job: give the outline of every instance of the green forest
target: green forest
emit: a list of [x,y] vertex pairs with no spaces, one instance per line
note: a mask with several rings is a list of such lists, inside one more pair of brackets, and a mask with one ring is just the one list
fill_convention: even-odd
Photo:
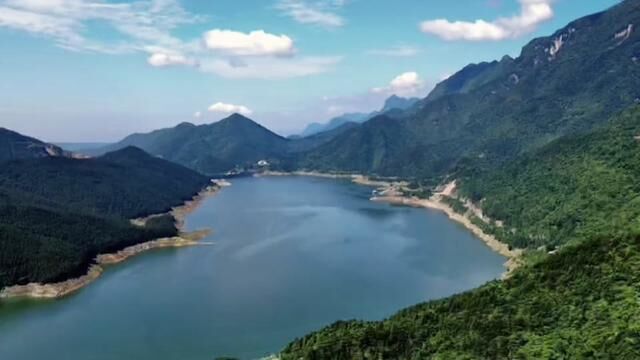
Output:
[[619,237],[600,237],[586,240],[578,245],[564,248],[557,254],[523,268],[507,281],[496,281],[474,290],[442,300],[419,305],[404,310],[382,322],[343,321],[297,340],[286,347],[281,356],[283,360],[348,359],[566,359],[640,359],[640,303],[637,298],[640,291],[640,238],[637,233]]
[[595,235],[618,235],[640,225],[640,111],[640,107],[635,107],[613,118],[604,127],[589,134],[563,138],[498,170],[480,172],[461,168],[462,195],[481,205],[485,213],[492,219],[503,221],[504,227],[495,226],[491,229],[500,239],[518,248],[555,247]]
[[35,282],[55,282],[83,274],[97,254],[115,251],[128,246],[158,238],[176,235],[177,231],[172,215],[153,219],[144,227],[133,226],[128,219],[136,217],[165,212],[191,198],[210,183],[208,178],[183,167],[148,155],[139,149],[127,148],[95,159],[73,159],[58,157],[48,157],[17,160],[3,163],[0,169],[0,288],[11,285]]
[[[498,171],[480,172],[462,168],[462,193],[481,203],[487,214],[506,223],[503,227],[493,226],[491,230],[513,246],[530,249],[525,257],[525,265],[506,281],[496,281],[466,293],[405,309],[383,322],[342,321],[293,342],[282,353],[282,359],[618,359],[640,359],[640,229],[638,222],[640,218],[640,139],[640,108],[636,107],[614,118],[603,127],[590,134],[562,139],[528,155]],[[535,250],[541,246],[557,251]]]

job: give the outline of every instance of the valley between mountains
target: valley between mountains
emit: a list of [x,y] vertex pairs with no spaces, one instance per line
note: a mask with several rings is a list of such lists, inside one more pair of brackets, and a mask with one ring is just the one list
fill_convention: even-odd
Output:
[[[372,188],[372,200],[443,211],[508,260],[506,276],[465,292],[405,308],[383,320],[343,319],[292,340],[272,357],[284,359],[640,359],[640,69],[640,1],[625,0],[607,10],[577,19],[549,36],[531,40],[517,57],[469,65],[438,84],[425,99],[390,98],[382,109],[366,114],[346,114],[325,124],[313,124],[300,136],[282,137],[243,115],[235,114],[212,124],[181,123],[173,127],[128,136],[115,144],[73,152],[8,129],[0,129],[0,282],[1,294],[63,296],[81,287],[65,281],[85,276],[95,279],[98,265],[117,262],[148,248],[177,247],[197,244],[207,233],[184,233],[182,208],[203,195],[224,194],[224,187],[246,177],[315,176],[346,180]],[[25,284],[56,284],[71,289],[24,289]],[[369,216],[383,216],[383,209],[367,209]]]

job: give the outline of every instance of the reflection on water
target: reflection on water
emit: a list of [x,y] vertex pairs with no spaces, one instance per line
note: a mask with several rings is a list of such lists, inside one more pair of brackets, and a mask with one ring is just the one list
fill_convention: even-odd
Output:
[[233,185],[207,201],[186,220],[188,229],[211,227],[215,231],[208,240],[216,245],[155,252],[138,257],[108,270],[100,280],[69,298],[51,302],[16,302],[0,305],[0,359],[14,360],[51,358],[88,360],[93,359],[208,359],[225,355],[251,359],[275,352],[292,339],[341,319],[381,319],[404,307],[426,300],[445,296],[477,286],[500,275],[504,259],[493,253],[469,233],[439,213],[420,209],[405,208],[369,202],[370,189],[335,180],[308,178],[285,177],[236,179]]

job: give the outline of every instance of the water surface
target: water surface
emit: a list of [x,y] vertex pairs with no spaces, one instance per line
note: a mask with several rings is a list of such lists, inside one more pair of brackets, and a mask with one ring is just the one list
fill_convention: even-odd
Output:
[[292,339],[341,319],[382,319],[407,306],[472,288],[501,275],[505,259],[494,253],[471,234],[439,212],[369,202],[371,189],[341,181],[300,177],[235,179],[232,186],[207,201],[186,219],[187,229],[213,228],[215,232],[208,238],[214,245],[152,252],[108,269],[98,281],[69,298],[48,302],[14,302],[0,305],[0,359],[36,359],[101,360],[105,359],[168,360],[213,359],[217,356],[235,356],[245,359],[258,358],[277,351]]

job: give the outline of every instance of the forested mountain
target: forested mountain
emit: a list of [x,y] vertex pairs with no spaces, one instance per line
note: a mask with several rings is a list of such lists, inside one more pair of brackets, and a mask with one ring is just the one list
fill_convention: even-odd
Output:
[[394,176],[423,177],[447,174],[461,158],[483,159],[483,164],[496,166],[527,151],[538,148],[564,135],[586,132],[640,99],[640,34],[633,24],[640,24],[640,2],[627,0],[606,11],[577,20],[550,36],[534,40],[524,47],[519,58],[468,67],[446,80],[436,88],[435,92],[394,122],[389,122],[382,116],[344,133],[298,160],[298,166],[309,169],[362,172]]
[[502,168],[489,172],[467,172],[463,164],[459,170],[462,195],[482,205],[484,213],[493,219],[502,221],[504,226],[491,229],[505,241],[519,248],[536,248],[543,245],[554,247],[573,241],[598,235],[616,234],[622,229],[633,227],[640,231],[640,121],[640,107],[636,106],[613,119],[603,127],[589,134],[565,137],[522,157]]
[[640,281],[640,238],[636,234],[588,239],[578,245],[566,248],[540,262],[523,269],[506,281],[495,281],[475,290],[445,299],[415,306],[404,310],[382,322],[343,321],[299,339],[287,346],[279,358],[286,360],[310,360],[395,359],[402,360],[425,359],[487,359],[640,359],[640,304],[637,300]]
[[237,166],[251,165],[263,159],[275,162],[287,154],[289,140],[277,135],[251,120],[239,114],[235,114],[227,118],[215,123],[197,126],[189,123],[184,123],[172,128],[158,130],[147,134],[136,134],[129,136],[120,142],[105,149],[110,150],[118,149],[128,146],[136,146],[149,153],[185,166],[205,174],[219,174],[232,169]]
[[134,226],[129,222],[129,218],[164,212],[192,197],[210,183],[209,178],[176,164],[150,156],[139,149],[129,147],[95,159],[76,159],[49,157],[9,161],[0,166],[0,287],[31,282],[54,282],[84,273],[97,254],[121,249],[134,244],[177,234],[173,218],[169,216],[156,218],[145,227]]
[[50,157],[66,157],[71,156],[71,153],[64,151],[59,147],[52,144],[45,143],[37,139],[22,135],[16,132],[0,127],[0,162],[18,159]]
[[[343,321],[292,342],[281,354],[281,359],[605,359],[640,359],[640,335],[639,324],[640,216],[640,107],[638,101],[640,42],[634,27],[640,22],[640,2],[627,0],[607,11],[580,19],[548,38],[537,39],[525,47],[520,58],[471,66],[447,80],[419,105],[418,115],[394,122],[381,118],[349,131],[312,153],[305,163],[310,166],[329,169],[328,157],[337,156],[341,170],[355,165],[357,170],[430,176],[435,170],[459,181],[458,195],[473,200],[493,222],[483,227],[511,245],[527,249],[523,266],[505,281],[492,282],[476,290],[408,308],[381,322]],[[406,160],[406,151],[393,140],[398,135],[416,150],[414,164]],[[412,136],[408,128],[429,139],[427,143]]]
[[309,136],[303,137],[288,138],[291,140],[288,145],[289,153],[294,154],[310,150],[330,141],[337,136],[351,129],[359,126],[360,124],[356,122],[346,122],[341,125],[330,130],[319,132]]
[[176,164],[150,156],[138,148],[129,147],[94,159],[46,158],[14,161],[5,163],[0,171],[0,190],[11,202],[47,206],[58,209],[62,207],[86,214],[127,218],[132,218],[148,214],[164,212],[190,198],[209,183],[209,178]]

